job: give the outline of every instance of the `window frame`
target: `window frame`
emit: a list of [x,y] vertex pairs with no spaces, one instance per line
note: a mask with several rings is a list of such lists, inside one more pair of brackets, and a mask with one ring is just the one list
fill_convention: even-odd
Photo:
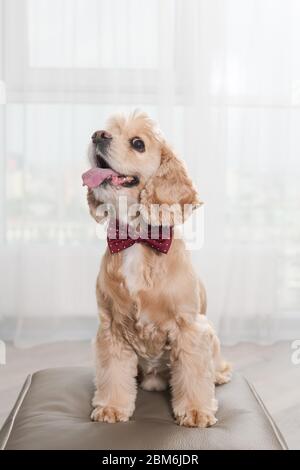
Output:
[[[27,0],[21,2],[17,0],[3,0],[4,16],[3,20],[4,76],[6,84],[7,103],[40,102],[59,103],[74,103],[74,94],[78,103],[112,104],[117,103],[121,105],[136,103],[153,104],[157,96],[159,79],[159,69],[153,69],[77,68],[62,68],[58,67],[48,68],[29,67],[28,44]],[[143,83],[143,92],[138,92],[138,82]],[[116,76],[118,84],[117,94],[114,86]]]

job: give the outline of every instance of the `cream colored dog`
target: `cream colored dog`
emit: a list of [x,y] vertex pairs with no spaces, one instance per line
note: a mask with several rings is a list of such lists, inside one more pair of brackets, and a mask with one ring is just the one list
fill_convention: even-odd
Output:
[[[205,315],[206,307],[205,291],[194,270],[182,239],[174,236],[168,254],[161,253],[145,243],[138,243],[112,254],[108,248],[103,258],[96,288],[100,319],[100,326],[95,343],[96,355],[96,390],[93,400],[92,420],[112,423],[129,420],[134,412],[138,380],[142,389],[158,391],[171,387],[173,412],[178,425],[205,427],[216,423],[217,402],[215,398],[215,385],[229,382],[231,373],[230,366],[221,359],[219,340]],[[170,148],[150,118],[143,113],[135,112],[130,117],[116,116],[110,119],[106,130],[94,132],[88,155],[92,168],[84,181],[89,186],[88,199],[91,215],[100,223],[106,218],[109,211],[101,210],[109,204],[115,209],[117,219],[123,218],[118,205],[121,196],[126,197],[128,208],[139,202],[138,215],[150,226],[175,226],[180,216],[183,220],[188,216],[183,210],[184,205],[194,210],[201,203],[183,164]],[[159,211],[150,212],[152,204],[160,205]],[[135,217],[129,216],[129,226]]]

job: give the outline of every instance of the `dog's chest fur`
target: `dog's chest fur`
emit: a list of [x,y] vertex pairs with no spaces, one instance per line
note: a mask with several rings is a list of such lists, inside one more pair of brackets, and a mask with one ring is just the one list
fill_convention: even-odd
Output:
[[143,270],[143,250],[142,246],[138,243],[137,243],[123,251],[122,268],[122,274],[124,278],[126,286],[130,294],[130,295],[134,295],[142,288]]
[[[146,358],[157,358],[163,355],[168,348],[167,331],[154,322],[150,314],[141,305],[141,309],[137,309],[136,313],[123,320],[123,334],[140,356]],[[137,243],[129,248],[124,250],[121,269],[125,284],[134,304],[139,296],[139,291],[146,288],[145,279],[144,247]]]

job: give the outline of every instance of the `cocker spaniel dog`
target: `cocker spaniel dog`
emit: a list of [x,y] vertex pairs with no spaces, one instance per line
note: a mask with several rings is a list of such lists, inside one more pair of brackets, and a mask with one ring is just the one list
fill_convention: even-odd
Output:
[[135,112],[128,117],[117,115],[109,120],[106,130],[99,130],[93,134],[89,149],[90,170],[83,174],[83,183],[88,186],[88,202],[91,214],[98,223],[108,220],[108,246],[103,258],[96,286],[96,292],[100,318],[100,325],[95,344],[96,368],[96,390],[93,400],[92,420],[112,423],[129,420],[134,411],[138,382],[143,389],[150,391],[162,391],[170,385],[174,416],[178,424],[193,427],[206,427],[216,423],[217,402],[215,398],[215,384],[223,384],[230,380],[231,373],[230,366],[221,358],[219,339],[205,316],[206,306],[205,291],[193,268],[183,240],[176,235],[176,225],[183,223],[200,204],[197,193],[182,161],[177,157],[151,119],[145,113]]

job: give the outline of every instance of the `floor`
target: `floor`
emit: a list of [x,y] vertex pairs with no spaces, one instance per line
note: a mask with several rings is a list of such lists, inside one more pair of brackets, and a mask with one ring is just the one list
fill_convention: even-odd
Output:
[[[269,346],[258,346],[253,344],[245,343],[230,347],[223,348],[224,356],[234,364],[235,370],[241,371],[254,385],[277,424],[287,442],[290,449],[300,449],[300,365],[294,365],[291,359],[292,351],[290,342],[282,342]],[[7,345],[7,352],[6,365],[0,365],[0,426],[1,426],[14,402],[22,384],[29,373],[40,369],[70,365],[88,366],[92,364],[91,345],[87,342],[59,342],[61,343],[48,344],[28,349],[17,349],[11,345]]]

